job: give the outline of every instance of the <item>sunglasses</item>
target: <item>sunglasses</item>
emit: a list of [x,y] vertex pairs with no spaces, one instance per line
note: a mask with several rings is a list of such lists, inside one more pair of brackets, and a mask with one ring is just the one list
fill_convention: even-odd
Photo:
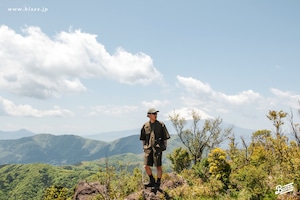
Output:
[[157,115],[157,113],[149,113],[147,114]]

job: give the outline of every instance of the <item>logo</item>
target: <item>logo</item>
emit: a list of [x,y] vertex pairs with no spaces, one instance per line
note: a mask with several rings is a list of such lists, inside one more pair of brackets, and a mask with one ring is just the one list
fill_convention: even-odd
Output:
[[294,191],[294,188],[293,183],[290,183],[283,186],[279,185],[277,185],[276,188],[275,194],[283,194]]

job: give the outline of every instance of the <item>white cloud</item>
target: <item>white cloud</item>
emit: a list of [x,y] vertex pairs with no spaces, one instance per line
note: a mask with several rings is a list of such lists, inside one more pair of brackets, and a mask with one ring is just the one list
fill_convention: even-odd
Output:
[[174,114],[178,114],[186,120],[192,120],[192,111],[196,111],[194,112],[198,113],[202,120],[205,119],[212,119],[213,117],[208,114],[204,111],[200,109],[189,107],[182,107],[184,108],[174,110],[169,112],[168,115],[169,116],[173,116]]
[[151,101],[147,102],[149,101],[143,101],[142,104],[145,108],[146,106],[146,109],[153,108],[159,109],[160,108],[165,106],[169,104],[169,101],[165,100],[155,100]]
[[111,55],[105,50],[105,47],[96,40],[96,35],[85,33],[79,30],[58,33],[54,38],[50,38],[37,27],[27,27],[22,30],[23,35],[17,33],[13,30],[3,24],[0,28],[0,89],[7,90],[21,95],[39,98],[46,98],[58,96],[71,93],[79,93],[87,90],[80,80],[88,78],[105,78],[127,84],[148,84],[161,81],[163,76],[160,73],[154,66],[151,57],[143,53],[133,54],[126,52],[123,48],[118,48],[115,54]]
[[257,100],[261,98],[260,94],[255,92],[251,90],[243,91],[235,95],[228,95],[224,93],[214,91],[209,85],[209,84],[201,82],[201,81],[190,77],[188,78],[180,76],[177,76],[177,79],[180,85],[184,86],[184,88],[187,92],[186,96],[182,97],[182,100],[184,100],[186,105],[202,105],[203,103],[208,104],[219,104],[223,105],[227,104],[232,105],[241,105],[246,104],[257,101]]
[[272,103],[275,104],[282,104],[291,108],[299,108],[299,105],[300,95],[290,91],[284,91],[274,88],[272,88],[270,89],[273,95],[275,95],[275,98],[272,99]]
[[135,106],[131,106],[123,105],[125,106],[107,105],[98,105],[100,106],[96,106],[92,107],[93,111],[92,111],[87,115],[92,117],[95,116],[103,115],[114,116],[128,116],[128,113],[130,113],[137,110],[139,108]]
[[300,95],[290,91],[284,91],[274,88],[270,89],[274,96],[268,97],[269,96],[264,96],[252,90],[245,90],[233,95],[229,95],[219,91],[215,91],[207,84],[190,77],[188,78],[177,76],[179,86],[183,86],[185,90],[181,97],[183,104],[183,108],[179,111],[185,114],[186,117],[190,116],[186,110],[189,109],[199,109],[209,116],[225,118],[228,122],[237,123],[241,126],[246,127],[251,127],[252,124],[263,124],[268,122],[265,116],[269,110],[282,110],[289,112],[290,107],[294,109],[299,108],[299,103]]
[[7,115],[17,117],[38,117],[36,118],[49,116],[52,117],[59,117],[72,116],[73,114],[72,112],[66,109],[61,109],[60,107],[56,106],[51,110],[40,110],[36,109],[29,105],[24,104],[18,105],[11,101],[0,97],[0,110],[3,115]]
[[[237,117],[241,118],[241,116],[245,117],[245,115],[249,117],[249,113],[257,114],[256,110],[262,107],[259,105],[265,105],[266,99],[259,94],[251,90],[243,91],[238,93],[234,95],[229,95],[218,91],[214,91],[209,85],[202,82],[193,78],[188,78],[177,76],[177,78],[179,85],[183,85],[186,92],[182,95],[181,99],[183,103],[183,111],[188,109],[201,109],[203,117],[212,118],[212,116],[217,117],[227,117],[226,119],[230,121]],[[188,114],[185,116],[190,116],[188,112],[184,112]],[[250,117],[254,118],[257,116],[252,116]]]
[[125,51],[124,49],[118,48],[116,53],[112,56],[107,64],[107,68],[110,77],[123,83],[132,84],[138,84],[136,83],[144,84],[148,84],[156,80],[161,82],[162,76],[156,68],[154,68],[152,59],[147,54],[141,53],[134,55]]
[[213,93],[213,92],[209,84],[201,82],[200,80],[197,80],[191,77],[186,78],[188,77],[177,76],[177,79],[182,86],[184,86],[185,89],[190,92],[197,93],[204,93],[208,94]]
[[272,88],[270,89],[273,94],[279,97],[284,98],[290,97],[294,95],[292,92],[286,91],[282,91],[278,89],[274,88]]
[[255,92],[251,90],[246,90],[248,91],[243,91],[239,93],[236,95],[227,95],[223,93],[219,93],[219,97],[224,100],[231,104],[240,105],[246,104],[249,103],[254,102],[258,99],[261,98],[260,94]]

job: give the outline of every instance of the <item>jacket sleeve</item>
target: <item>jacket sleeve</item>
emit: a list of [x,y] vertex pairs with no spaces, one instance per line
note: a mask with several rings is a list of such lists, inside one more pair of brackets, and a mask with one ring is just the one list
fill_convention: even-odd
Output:
[[168,131],[164,123],[162,123],[163,135],[163,140],[166,140],[170,139],[170,136]]
[[140,133],[140,140],[146,140],[146,136],[145,132],[144,125],[143,126]]

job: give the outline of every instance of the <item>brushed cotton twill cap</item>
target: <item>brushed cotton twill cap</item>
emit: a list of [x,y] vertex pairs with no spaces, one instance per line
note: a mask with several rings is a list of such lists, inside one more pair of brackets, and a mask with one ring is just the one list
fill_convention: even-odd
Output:
[[154,108],[150,108],[147,113],[148,114],[160,112]]

